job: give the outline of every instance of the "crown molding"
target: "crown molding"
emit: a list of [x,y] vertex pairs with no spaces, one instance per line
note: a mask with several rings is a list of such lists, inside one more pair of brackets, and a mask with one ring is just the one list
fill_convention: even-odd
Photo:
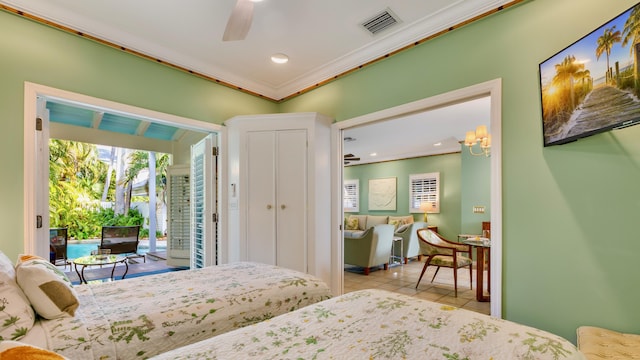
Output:
[[[29,9],[19,9],[0,3],[0,9],[31,20],[99,43],[196,76],[215,83],[249,94],[275,102],[285,101],[317,88],[362,68],[414,47],[439,36],[527,0],[496,0],[481,7],[475,7],[470,1],[458,0],[445,9],[410,24],[401,31],[391,32],[373,43],[355,50],[344,56],[288,82],[279,87],[274,87],[232,74],[224,70],[180,54],[170,49],[151,45],[144,49],[125,47],[112,40],[97,36],[93,33],[83,32],[75,29],[63,22],[56,22],[48,18],[32,14]],[[122,34],[123,38],[132,39],[130,35]],[[168,61],[169,57],[176,60]],[[161,54],[159,56],[149,54]]]

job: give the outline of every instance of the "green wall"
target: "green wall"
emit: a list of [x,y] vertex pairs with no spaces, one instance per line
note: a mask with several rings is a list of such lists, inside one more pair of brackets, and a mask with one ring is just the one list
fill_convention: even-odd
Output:
[[576,327],[588,324],[607,327],[622,331],[638,331],[640,290],[633,282],[637,279],[637,256],[640,252],[640,224],[636,219],[640,211],[640,126],[597,135],[566,145],[543,148],[538,71],[538,64],[635,4],[636,0],[534,0],[522,3],[382,61],[289,101],[281,106],[282,112],[319,111],[340,121],[494,79],[502,78],[502,148],[503,314],[505,318],[545,329],[575,341]]
[[[461,153],[462,158],[461,181],[462,188],[461,192],[461,216],[460,233],[467,234],[482,234],[482,221],[490,221],[491,209],[490,198],[491,200],[491,187],[490,158],[483,156],[472,156],[465,145]],[[484,213],[473,213],[473,206],[482,206],[486,209]],[[478,153],[477,144],[474,148],[474,152]]]
[[213,123],[220,123],[233,116],[243,114],[273,113],[278,111],[277,104],[224,87],[167,67],[28,20],[0,10],[0,115],[4,140],[0,144],[0,155],[5,176],[0,177],[0,226],[5,234],[0,239],[0,249],[14,260],[23,250],[23,155],[23,136],[24,82],[26,81],[144,108]]
[[[344,168],[344,179],[359,179],[360,207],[360,214],[405,216],[409,214],[409,175],[415,174],[440,172],[440,213],[428,215],[428,225],[436,225],[440,233],[447,238],[455,240],[460,232],[461,178],[461,158],[460,153],[442,155],[422,157],[395,161],[349,166]],[[385,178],[396,177],[396,211],[368,211],[368,180],[373,179]],[[413,214],[416,221],[422,221],[424,214]]]
[[217,123],[235,115],[253,113],[316,111],[333,117],[339,121],[498,78],[502,78],[502,95],[503,314],[505,318],[545,329],[574,341],[577,326],[588,324],[635,332],[640,321],[640,290],[634,283],[638,273],[636,256],[640,251],[638,216],[640,212],[640,141],[640,126],[602,134],[561,146],[543,148],[537,64],[635,4],[635,0],[530,0],[393,56],[282,104],[276,105],[67,34],[0,11],[0,116],[4,137],[0,147],[5,176],[0,179],[0,225],[4,230],[0,248],[14,258],[22,249],[22,144],[23,82],[28,81],[155,110]]

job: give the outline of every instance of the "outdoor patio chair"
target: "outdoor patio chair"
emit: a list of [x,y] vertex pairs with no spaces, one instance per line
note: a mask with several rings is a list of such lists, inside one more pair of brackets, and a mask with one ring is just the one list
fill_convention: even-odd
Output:
[[66,270],[67,263],[69,264],[67,256],[67,248],[68,232],[68,228],[50,228],[50,262],[55,265],[64,265]]
[[143,262],[146,262],[146,258],[144,254],[138,253],[139,233],[140,226],[136,225],[137,226],[102,226],[102,233],[100,249],[110,249],[112,254],[127,254],[127,259],[143,257]]

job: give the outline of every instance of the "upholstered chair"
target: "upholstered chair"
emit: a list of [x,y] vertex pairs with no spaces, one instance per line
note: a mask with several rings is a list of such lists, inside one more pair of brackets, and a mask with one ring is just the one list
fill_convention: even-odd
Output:
[[364,268],[364,274],[368,275],[372,267],[383,265],[387,271],[393,242],[393,237],[394,225],[386,224],[380,224],[366,230],[362,236],[354,238],[344,237],[344,263],[357,266]]
[[417,230],[427,228],[427,223],[419,221],[405,226],[403,228],[399,228],[394,234],[394,236],[403,238],[403,242],[394,242],[393,247],[399,247],[402,243],[402,249],[394,248],[394,254],[402,254],[404,264],[408,264],[408,258],[421,257],[419,241],[417,235]]
[[426,229],[417,230],[420,248],[420,253],[427,258],[419,279],[416,285],[417,289],[428,266],[438,266],[431,281],[432,283],[441,267],[453,268],[454,282],[454,293],[457,298],[457,272],[458,268],[469,267],[469,282],[472,289],[472,271],[471,246],[447,240],[432,230]]

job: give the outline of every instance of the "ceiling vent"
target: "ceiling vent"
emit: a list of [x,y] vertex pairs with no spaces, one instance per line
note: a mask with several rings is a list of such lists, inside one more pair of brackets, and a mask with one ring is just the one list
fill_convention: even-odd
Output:
[[361,23],[364,28],[373,35],[381,32],[396,24],[400,23],[399,18],[388,8],[381,12],[377,14]]

